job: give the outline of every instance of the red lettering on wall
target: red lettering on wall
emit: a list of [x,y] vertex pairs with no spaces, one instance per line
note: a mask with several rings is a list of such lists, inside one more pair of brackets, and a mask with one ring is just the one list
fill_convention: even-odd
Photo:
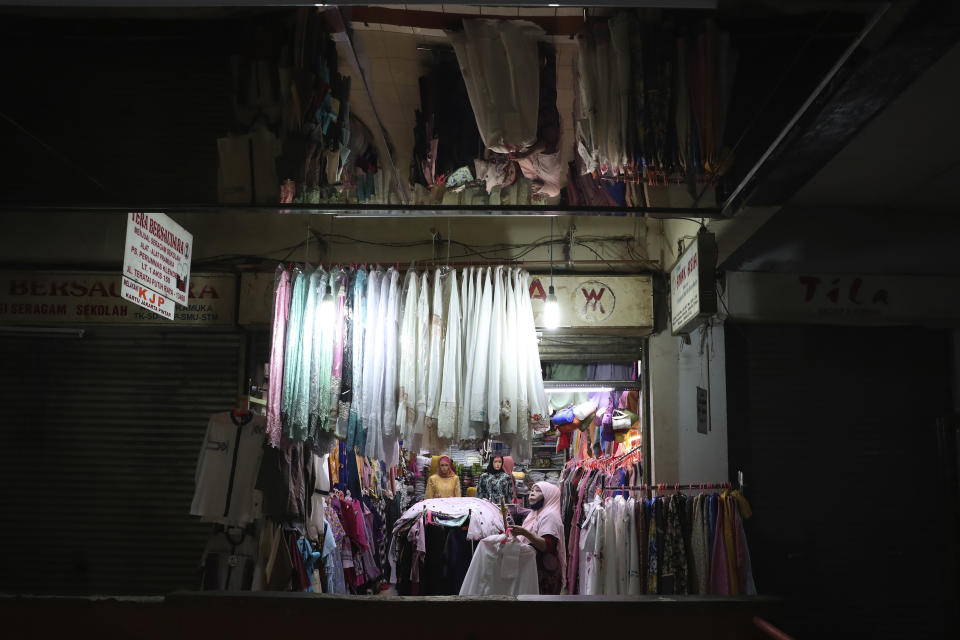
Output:
[[539,278],[532,280],[530,287],[530,295],[531,299],[546,300],[547,295],[545,291]]

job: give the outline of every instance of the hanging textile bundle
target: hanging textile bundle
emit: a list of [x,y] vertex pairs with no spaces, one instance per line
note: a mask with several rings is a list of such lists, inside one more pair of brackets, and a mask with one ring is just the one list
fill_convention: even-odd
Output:
[[270,443],[277,445],[280,433],[294,441],[318,442],[325,433],[345,438],[348,448],[395,467],[399,440],[415,450],[422,445],[436,449],[454,441],[472,445],[490,435],[511,442],[517,451],[528,450],[533,433],[547,429],[549,411],[544,389],[529,289],[529,274],[516,267],[472,267],[458,271],[444,267],[418,274],[411,269],[402,280],[398,269],[316,268],[304,267],[279,274],[275,300],[271,371]]

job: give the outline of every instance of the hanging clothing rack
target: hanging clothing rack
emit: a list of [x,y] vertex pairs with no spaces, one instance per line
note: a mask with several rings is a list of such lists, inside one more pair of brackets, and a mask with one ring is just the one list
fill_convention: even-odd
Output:
[[[674,483],[660,483],[648,485],[624,485],[606,486],[604,481],[599,489],[600,496],[607,491],[644,491],[649,499],[652,492],[662,493],[671,491],[676,492],[688,490],[729,489],[734,489],[733,483],[726,482],[719,482],[691,483],[686,484]],[[742,492],[742,487],[736,487]]]

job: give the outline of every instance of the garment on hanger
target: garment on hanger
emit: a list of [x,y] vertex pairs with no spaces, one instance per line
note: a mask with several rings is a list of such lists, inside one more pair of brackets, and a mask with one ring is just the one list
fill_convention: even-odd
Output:
[[227,411],[210,416],[196,466],[194,494],[190,510],[191,515],[200,516],[203,521],[232,525],[244,525],[255,520],[254,490],[263,454],[263,447],[266,431],[266,418],[249,412],[236,413]]
[[267,413],[267,436],[272,447],[278,445],[282,431],[282,422],[281,413],[283,393],[283,379],[286,330],[290,312],[291,286],[291,274],[280,265],[275,276],[273,319],[271,330],[271,342],[268,389]]

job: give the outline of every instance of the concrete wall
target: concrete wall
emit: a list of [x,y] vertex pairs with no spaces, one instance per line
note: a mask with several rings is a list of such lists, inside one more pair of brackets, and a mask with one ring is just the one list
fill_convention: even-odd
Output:
[[[672,337],[667,330],[650,338],[652,477],[653,482],[670,482],[689,483],[734,480],[728,477],[727,417],[724,328],[720,323],[691,333],[689,345],[680,337]],[[697,432],[696,387],[707,389],[709,397],[708,434]]]

